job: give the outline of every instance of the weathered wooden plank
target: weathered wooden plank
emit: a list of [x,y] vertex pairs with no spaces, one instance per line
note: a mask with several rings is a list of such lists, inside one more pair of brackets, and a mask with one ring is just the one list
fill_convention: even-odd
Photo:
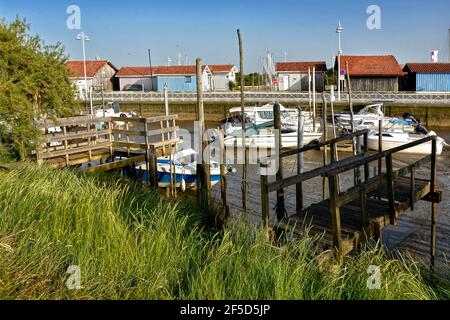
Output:
[[137,148],[144,149],[146,148],[146,144],[144,143],[126,142],[118,141],[114,141],[113,144],[114,147],[132,148]]
[[56,158],[54,157],[64,156],[67,154],[71,155],[72,154],[81,153],[104,148],[109,148],[110,144],[109,142],[105,142],[96,145],[79,147],[80,148],[67,149],[69,150],[54,151],[47,153],[40,153],[40,158],[43,159]]
[[109,122],[112,120],[109,117],[103,118],[104,117],[98,118],[90,116],[79,116],[81,117],[58,118],[54,120],[51,119],[39,120],[35,122],[36,128],[41,129],[45,129],[50,128],[67,126],[86,125],[94,123]]
[[121,134],[131,136],[139,136],[143,137],[148,136],[154,136],[162,134],[170,133],[175,132],[179,130],[179,126],[176,126],[172,127],[168,127],[160,129],[150,130],[146,132],[147,131],[141,130],[129,130],[117,129],[113,129],[113,134]]
[[162,142],[164,141],[158,142],[150,143],[152,146],[156,148],[164,146],[169,146],[180,142],[180,140],[178,137],[177,139],[169,140]]
[[364,155],[358,155],[351,158],[344,159],[339,162],[332,163],[326,166],[317,168],[299,175],[286,178],[280,181],[273,182],[268,185],[269,193],[277,190],[280,188],[286,188],[293,185],[303,182],[322,175],[327,173],[334,168],[336,168],[338,164],[344,165],[355,161],[364,158],[368,157]]
[[99,130],[101,131],[94,132],[90,132],[84,131],[86,132],[73,133],[67,132],[67,135],[61,134],[52,135],[48,134],[43,137],[43,141],[46,143],[57,142],[61,142],[65,140],[87,139],[93,137],[97,136],[101,136],[110,134],[110,130]]
[[104,164],[96,166],[94,166],[83,169],[83,172],[88,173],[94,173],[98,172],[109,171],[121,168],[126,167],[143,162],[145,161],[145,157],[146,156],[142,155],[141,156],[137,156],[127,159]]

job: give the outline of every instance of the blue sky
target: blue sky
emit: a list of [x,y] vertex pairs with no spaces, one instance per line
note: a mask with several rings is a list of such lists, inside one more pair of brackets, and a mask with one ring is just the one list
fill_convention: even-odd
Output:
[[[176,64],[179,45],[184,61],[187,54],[190,63],[194,63],[196,57],[202,57],[205,63],[238,63],[238,50],[236,29],[240,28],[244,37],[246,72],[259,70],[259,58],[269,51],[273,52],[277,61],[283,61],[286,50],[288,61],[324,60],[331,66],[332,57],[337,51],[336,23],[340,20],[345,30],[342,36],[343,54],[394,54],[400,63],[430,60],[430,50],[437,49],[440,53],[440,61],[448,61],[450,17],[450,0],[444,0],[346,0],[336,1],[320,0],[310,1],[298,0],[270,1],[260,0],[192,1],[168,0],[135,0],[131,1],[81,0],[0,0],[0,16],[12,21],[18,15],[25,17],[32,26],[32,33],[38,33],[49,43],[62,42],[71,58],[78,59],[82,58],[81,42],[74,40],[78,31],[66,29],[67,7],[73,3],[81,8],[82,28],[92,39],[87,45],[87,58],[98,57],[111,60],[117,66],[132,65],[148,65],[147,48],[152,49],[153,65],[166,65],[168,55]],[[366,12],[368,5],[378,5],[381,10],[381,30],[370,30],[365,26],[368,16]]]

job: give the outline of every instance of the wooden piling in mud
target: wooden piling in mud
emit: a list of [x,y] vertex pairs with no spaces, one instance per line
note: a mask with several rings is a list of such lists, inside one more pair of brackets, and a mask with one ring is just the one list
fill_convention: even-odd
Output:
[[197,139],[201,139],[200,148],[198,152],[199,158],[197,165],[197,181],[198,205],[204,208],[209,208],[211,196],[210,179],[210,168],[209,163],[210,159],[204,159],[204,151],[207,147],[207,143],[204,138],[205,124],[204,112],[203,95],[202,70],[202,61],[199,57],[196,61],[197,101],[197,124],[200,129],[198,133],[201,136]]
[[[322,92],[322,101],[323,105],[322,116],[323,136],[323,140],[326,141],[328,140],[327,125],[327,102],[325,96],[325,92]],[[324,144],[323,151],[323,166],[326,166],[328,163],[328,156],[327,154],[328,150],[328,146]],[[327,182],[328,178],[325,176],[323,176],[323,200],[327,199]]]
[[[304,143],[304,139],[303,135],[304,131],[304,118],[301,112],[302,112],[300,107],[298,107],[298,121],[297,134],[298,132],[297,141],[297,148],[302,148]],[[296,185],[296,210],[298,214],[302,212],[304,207],[303,200],[303,185],[301,182]],[[302,153],[297,153],[297,175],[303,174],[304,161]]]
[[245,142],[246,134],[245,111],[245,84],[244,61],[243,41],[241,33],[239,28],[237,31],[239,45],[240,75],[240,84],[241,106],[241,113],[243,118],[242,125],[242,141],[243,163],[243,174],[241,183],[242,195],[242,201],[243,211],[246,212],[247,210],[247,187],[248,189],[247,180],[247,174],[248,154]]
[[[275,102],[274,107],[274,113],[275,143],[275,149],[277,160],[278,158],[277,164],[278,166],[276,176],[277,181],[283,180],[283,159],[281,158],[282,142],[282,136],[281,131],[282,127],[281,116],[281,108],[278,102]],[[276,212],[278,220],[284,219],[285,215],[285,211],[284,190],[280,188],[277,192],[277,201]]]

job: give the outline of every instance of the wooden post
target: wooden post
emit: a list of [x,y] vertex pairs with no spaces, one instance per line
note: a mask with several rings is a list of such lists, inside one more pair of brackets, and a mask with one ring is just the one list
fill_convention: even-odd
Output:
[[313,129],[315,133],[315,125],[317,113],[316,112],[316,90],[315,67],[313,67],[312,70],[312,88],[313,109]]
[[245,115],[245,80],[244,63],[244,59],[243,42],[240,30],[237,30],[239,45],[240,69],[240,83],[241,105],[241,112],[243,121],[242,122],[242,141],[243,163],[243,172],[241,190],[242,188],[242,199],[243,209],[245,213],[247,210],[247,149],[245,143],[246,132]]
[[395,192],[393,176],[393,170],[392,155],[390,154],[386,156],[386,160],[387,182],[387,192],[388,194],[389,208],[390,224],[394,225],[395,224],[396,224],[395,201]]
[[[322,121],[324,140],[324,141],[328,141],[327,124],[327,102],[325,98],[325,92],[322,92],[322,100],[323,104],[322,115],[323,120]],[[327,177],[323,175],[323,200],[327,200]],[[327,149],[328,149],[327,145],[323,145],[323,162],[324,168],[328,163]]]
[[[154,187],[155,187],[152,183],[151,175],[154,168],[151,167],[151,161],[150,157],[152,156],[150,152],[149,138],[148,133],[148,123],[146,119],[144,117],[143,122],[144,120],[145,141],[146,151],[145,149],[146,161],[147,170],[148,176],[147,174],[148,181],[147,181],[149,186]],[[154,149],[153,152],[154,154]]]
[[428,129],[429,123],[429,109],[430,108],[426,107],[426,118],[425,116],[426,120],[426,126]]
[[[365,132],[363,138],[364,150],[364,154],[367,155],[369,154],[368,137],[368,132]],[[366,162],[364,166],[365,180],[366,182],[370,177],[370,167],[368,162]]]
[[[334,102],[332,97],[334,97],[334,87],[332,84],[331,89],[330,102],[331,110],[333,133],[333,139],[336,139],[337,137],[334,108]],[[334,162],[339,161],[339,157],[338,152],[336,144],[331,150],[332,155],[331,156],[332,160],[330,161]],[[339,173],[336,177],[338,181],[338,192],[340,192],[341,188]]]
[[410,176],[410,182],[411,186],[410,195],[410,203],[411,209],[413,212],[415,205],[416,200],[415,197],[415,167],[413,164],[410,168],[411,171]]
[[[110,156],[113,161],[114,159],[114,155],[113,140],[114,142],[113,127],[112,121],[113,120],[109,119],[108,124],[108,129],[109,133],[108,138],[109,136],[110,150]],[[146,154],[147,156],[147,151]]]
[[333,245],[339,256],[342,250],[341,230],[340,213],[340,209],[338,205],[338,192],[337,188],[338,188],[337,180],[335,175],[329,175],[329,192],[330,196],[329,207],[329,211],[331,215],[332,225],[332,229]]
[[431,213],[431,233],[430,256],[430,261],[433,269],[435,265],[436,247],[436,225],[437,217],[435,197],[436,188],[437,174],[436,158],[437,154],[437,138],[435,137],[432,141],[431,165],[431,174],[430,189],[432,194]]
[[[304,118],[301,113],[301,109],[297,107],[298,111],[298,126],[297,131],[298,135],[297,140],[297,147],[302,149],[304,140],[303,136],[304,126]],[[296,184],[296,211],[299,215],[303,210],[303,192],[302,183]],[[303,172],[304,161],[303,160],[303,153],[298,151],[297,156],[297,175],[301,175]]]
[[361,211],[362,225],[366,228],[369,224],[368,212],[367,201],[367,195],[365,191],[366,190],[360,190],[360,195]]
[[[351,133],[355,133],[354,120],[354,115],[352,97],[351,81],[350,79],[349,66],[348,61],[346,61],[347,89],[348,87],[349,102],[351,126]],[[354,172],[354,185],[357,185],[360,180],[360,174],[359,169],[355,169]],[[352,139],[352,143],[353,155],[356,156],[357,152],[356,143],[356,139],[354,136]]]
[[225,149],[224,142],[224,130],[220,128],[218,130],[219,134],[220,152],[220,166],[221,178],[220,176],[221,182],[221,195],[224,213],[224,221],[228,221],[230,217],[230,209],[227,203],[227,181],[226,170],[227,172],[226,164],[227,162]]
[[312,104],[311,87],[311,70],[309,66],[308,69],[308,91],[309,109],[309,114],[310,116],[313,120],[313,131],[316,132],[316,129],[315,116],[312,112]]
[[[63,134],[65,139],[64,140],[64,147],[66,151],[67,152],[68,150],[67,132],[67,127],[65,126],[63,126]],[[69,157],[68,152],[67,154],[66,152],[65,158],[66,166],[69,166]]]
[[208,188],[208,182],[210,182],[210,175],[209,166],[207,166],[203,157],[206,146],[206,142],[204,138],[205,122],[204,114],[203,95],[202,70],[202,61],[199,57],[196,61],[197,101],[197,113],[198,117],[197,120],[199,123],[200,129],[199,133],[201,141],[201,150],[199,150],[200,160],[197,164],[197,189],[199,204],[205,208],[209,208],[210,192]]
[[149,181],[150,187],[154,188],[158,188],[157,173],[157,159],[156,150],[154,146],[153,145],[148,149],[149,173]]
[[269,202],[268,181],[268,177],[264,171],[262,170],[267,168],[267,164],[265,164],[261,163],[260,167],[261,173],[260,171],[261,191],[261,197],[262,215],[263,227],[266,235],[268,235],[269,231],[269,221],[270,213]]
[[[378,133],[379,137],[378,142],[378,153],[382,153],[383,149],[383,145],[382,142],[383,134],[382,121],[380,118],[379,122],[379,126]],[[378,160],[378,175],[381,175],[382,169],[382,161],[381,156]]]
[[[276,176],[276,180],[279,181],[283,180],[283,162],[281,157],[282,139],[281,131],[282,127],[281,118],[281,111],[279,103],[275,101],[274,108],[274,123],[275,133],[274,131],[275,137],[275,150],[278,163],[278,168]],[[285,216],[284,190],[280,188],[277,192],[277,204],[276,211],[278,220],[282,220]]]

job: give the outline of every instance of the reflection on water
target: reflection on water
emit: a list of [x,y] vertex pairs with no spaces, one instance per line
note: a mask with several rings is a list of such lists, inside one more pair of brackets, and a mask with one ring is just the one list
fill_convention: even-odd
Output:
[[[428,259],[430,238],[431,203],[421,201],[417,203],[413,212],[409,211],[401,215],[397,226],[388,226],[383,231],[383,242],[387,248],[401,250],[406,249],[415,256]],[[446,150],[438,159],[438,190],[443,191],[443,202],[437,206],[438,210],[437,243],[437,253],[438,261],[443,261],[446,257],[450,257],[450,151]],[[256,223],[260,223],[261,217],[260,182],[259,169],[257,165],[250,165],[248,169],[248,183],[249,187],[248,202],[248,216]],[[228,174],[228,199],[233,214],[238,214],[242,212],[241,188],[242,178],[242,165],[236,165],[237,172]],[[305,207],[322,200],[322,178],[319,177],[308,181],[303,186]],[[321,153],[313,150],[304,154],[304,169],[308,171],[321,166],[323,162]],[[424,155],[394,155],[394,167],[400,168],[419,160]],[[285,189],[286,209],[290,215],[295,213],[295,186]],[[285,158],[283,164],[285,177],[296,175],[296,156]],[[346,190],[352,185],[353,175],[349,172],[341,175],[341,190]],[[430,178],[425,176],[429,174],[429,165],[416,170],[416,177]],[[450,130],[436,129],[437,134],[446,140],[450,142]],[[180,122],[179,126],[192,131],[193,122]],[[213,188],[213,193],[217,200],[220,201],[220,185]],[[271,208],[275,207],[275,195],[273,192],[270,198]],[[208,128],[217,128],[219,123],[208,123]],[[347,153],[339,153],[341,159],[351,155]],[[271,209],[271,220],[275,220],[274,210]],[[269,181],[273,181],[275,177],[269,177]],[[371,166],[377,166],[374,162]]]

